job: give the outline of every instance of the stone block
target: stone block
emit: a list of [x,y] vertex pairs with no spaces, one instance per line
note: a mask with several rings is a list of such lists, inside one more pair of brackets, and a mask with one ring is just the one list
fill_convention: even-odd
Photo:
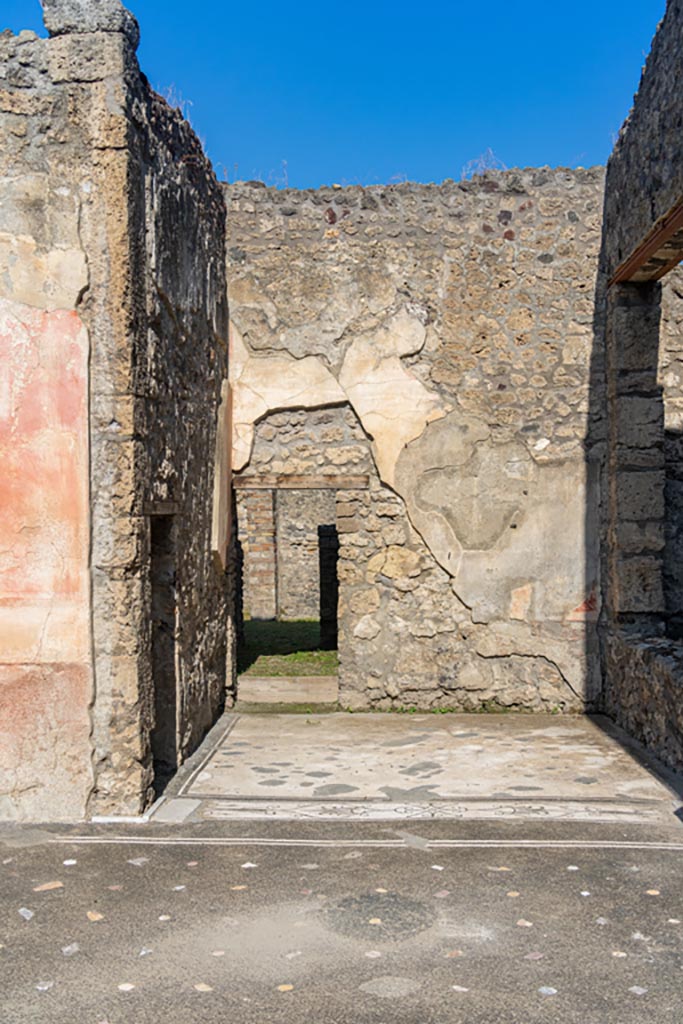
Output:
[[349,599],[348,605],[351,611],[356,615],[362,615],[375,612],[379,608],[380,602],[380,598],[379,591],[373,587],[354,592]]
[[70,82],[95,82],[114,75],[122,75],[124,71],[124,54],[121,36],[104,33],[90,36],[65,35],[55,39],[51,42],[48,52],[48,65],[51,78],[55,84]]
[[616,511],[617,521],[626,520],[654,520],[663,518],[665,511],[664,491],[665,483],[665,474],[663,470],[623,471],[618,472],[616,487]]
[[647,397],[630,395],[623,395],[617,403],[616,427],[619,446],[637,449],[649,449],[664,442],[664,405],[661,395],[655,394]]
[[625,554],[657,553],[663,550],[665,541],[664,520],[638,522],[634,521],[623,521],[616,524],[615,530],[616,542],[619,550]]
[[139,27],[135,18],[123,5],[119,0],[47,0],[41,0],[43,8],[43,17],[46,28],[51,36],[60,36],[66,34],[107,33],[119,33],[125,36],[135,49],[139,44]]
[[664,612],[664,602],[661,558],[652,556],[618,558],[615,564],[613,584],[615,595],[616,611],[621,614],[660,613]]
[[361,527],[361,522],[358,517],[342,518],[338,519],[337,528],[339,534],[344,534],[357,533]]

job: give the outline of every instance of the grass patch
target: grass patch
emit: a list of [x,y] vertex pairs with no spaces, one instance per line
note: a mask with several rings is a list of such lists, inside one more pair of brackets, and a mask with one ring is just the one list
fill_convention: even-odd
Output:
[[338,667],[338,654],[336,650],[321,650],[320,645],[320,630],[318,620],[300,620],[287,622],[275,621],[249,620],[244,623],[244,641],[238,651],[237,663],[238,673],[256,676],[303,676],[336,675]]

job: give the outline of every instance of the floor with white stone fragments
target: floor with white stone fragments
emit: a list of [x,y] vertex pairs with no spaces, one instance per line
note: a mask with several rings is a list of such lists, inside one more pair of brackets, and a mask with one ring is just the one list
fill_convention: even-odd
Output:
[[605,718],[541,715],[373,714],[228,714],[156,808],[151,818],[160,822],[215,820],[298,820],[495,819],[641,823],[670,821],[680,805],[675,778],[668,776]]
[[604,719],[512,715],[276,714],[226,714],[147,819],[0,828],[0,1024],[225,1024],[550,1024],[677,1024],[681,1019],[683,920],[681,780],[665,776]]

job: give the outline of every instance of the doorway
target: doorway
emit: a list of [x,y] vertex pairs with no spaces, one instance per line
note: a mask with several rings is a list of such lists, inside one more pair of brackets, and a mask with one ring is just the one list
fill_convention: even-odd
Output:
[[[238,676],[265,679],[334,679],[336,693],[338,577],[337,573],[338,543],[336,523],[336,491],[330,487],[294,487],[238,489],[238,528],[243,557],[243,585],[244,631],[238,655]],[[261,689],[270,689],[264,682]]]
[[154,515],[150,517],[151,537],[150,569],[152,626],[151,633],[151,663],[154,700],[154,722],[151,735],[155,795],[159,796],[178,767],[177,738],[177,662],[176,657],[177,635],[176,562],[174,517],[170,515]]

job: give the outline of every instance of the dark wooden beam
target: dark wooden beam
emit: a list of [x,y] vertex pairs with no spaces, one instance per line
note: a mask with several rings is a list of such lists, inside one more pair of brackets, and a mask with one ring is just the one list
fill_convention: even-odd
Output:
[[258,476],[234,476],[233,485],[237,490],[256,489],[322,489],[347,490],[366,489],[369,485],[369,477],[365,475],[352,476],[348,475],[287,475],[266,474]]
[[683,198],[675,206],[657,222],[643,241],[626,260],[622,262],[611,279],[610,285],[627,282],[642,283],[659,280],[683,259]]

